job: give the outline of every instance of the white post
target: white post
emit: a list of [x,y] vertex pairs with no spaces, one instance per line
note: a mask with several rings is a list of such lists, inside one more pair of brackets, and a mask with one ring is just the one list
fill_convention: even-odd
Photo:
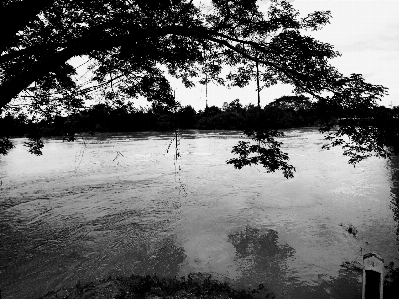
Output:
[[383,282],[384,278],[383,274],[384,266],[384,262],[383,258],[378,255],[374,253],[368,253],[363,256],[363,280],[362,295],[362,299],[383,299]]

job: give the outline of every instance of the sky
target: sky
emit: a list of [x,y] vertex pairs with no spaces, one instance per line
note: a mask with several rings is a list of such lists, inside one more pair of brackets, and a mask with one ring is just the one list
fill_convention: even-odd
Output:
[[[343,55],[330,61],[342,73],[348,76],[352,73],[362,74],[367,82],[387,87],[389,95],[384,97],[380,104],[388,107],[392,102],[393,106],[399,105],[399,0],[384,1],[376,0],[291,0],[291,4],[304,16],[316,10],[331,10],[332,17],[329,24],[319,31],[308,33],[321,41],[329,43]],[[244,88],[230,88],[208,84],[208,105],[222,107],[224,102],[230,102],[238,98],[243,105],[257,102],[256,86],[254,84]],[[206,107],[205,87],[201,86],[195,88],[187,89],[178,80],[173,80],[172,84],[176,91],[176,98],[183,106],[192,105],[197,111]],[[264,106],[280,96],[291,94],[292,87],[284,85],[278,85],[261,91],[261,105]],[[261,10],[267,9],[268,0],[258,0]]]
[[[383,98],[380,104],[389,107],[390,105],[399,106],[399,0],[290,0],[291,4],[299,11],[301,16],[305,16],[315,11],[330,11],[332,16],[329,24],[319,31],[307,31],[308,34],[323,42],[333,45],[335,50],[339,51],[343,55],[330,61],[341,73],[347,76],[353,73],[362,74],[367,83],[382,85],[388,88],[388,95]],[[208,94],[206,98],[205,86],[199,85],[188,90],[179,80],[171,78],[171,85],[175,90],[176,98],[183,106],[192,105],[197,111],[205,109],[207,97],[208,105],[222,107],[224,102],[229,103],[237,98],[244,105],[257,103],[257,95],[255,82],[244,88],[230,88],[215,85],[214,83],[208,84]],[[279,84],[261,91],[261,105],[263,106],[282,96],[292,94],[292,86]],[[134,100],[135,106],[140,107],[150,106],[144,98]],[[269,0],[258,0],[261,11],[265,13],[268,7]],[[197,4],[205,5],[211,0],[193,0]]]

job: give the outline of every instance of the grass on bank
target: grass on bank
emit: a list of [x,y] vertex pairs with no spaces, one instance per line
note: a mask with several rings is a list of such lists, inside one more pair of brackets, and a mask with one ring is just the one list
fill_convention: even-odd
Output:
[[[156,276],[146,276],[132,275],[129,277],[110,277],[97,281],[84,284],[79,283],[74,287],[61,289],[56,291],[52,291],[36,299],[129,299],[133,298],[156,299],[160,298],[177,299],[189,298],[192,299],[200,299],[212,298],[225,299],[229,298],[234,299],[275,298],[275,295],[261,284],[257,289],[237,290],[231,287],[228,283],[215,280],[210,275],[198,273],[196,274],[189,274],[187,278],[183,277],[179,278],[159,278]],[[384,281],[384,299],[396,299],[399,292],[399,268],[394,268],[393,265],[385,266],[387,272]]]
[[210,275],[198,273],[199,274],[189,274],[187,278],[183,277],[179,278],[159,278],[156,276],[143,276],[133,275],[129,277],[110,277],[96,282],[92,282],[85,284],[78,283],[74,288],[64,289],[51,292],[37,299],[92,299],[96,298],[101,299],[119,299],[142,298],[148,299],[163,298],[177,299],[178,298],[218,298],[222,299],[226,298],[237,299],[268,298],[274,298],[276,297],[261,284],[257,289],[247,290],[236,290],[226,283],[212,279]]

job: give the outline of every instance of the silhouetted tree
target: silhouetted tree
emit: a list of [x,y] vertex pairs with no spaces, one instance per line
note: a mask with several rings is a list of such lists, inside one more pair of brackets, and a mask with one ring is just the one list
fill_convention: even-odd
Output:
[[188,105],[189,106],[182,107],[178,112],[178,117],[179,127],[183,129],[192,129],[196,127],[196,114],[197,114],[195,110],[192,106]]
[[[307,35],[306,31],[320,29],[329,22],[330,12],[314,12],[303,18],[287,1],[272,0],[266,17],[259,11],[256,0],[212,0],[207,9],[198,8],[192,0],[133,0],[129,1],[121,0],[5,0],[0,2],[0,18],[2,27],[0,53],[0,109],[7,110],[23,105],[38,121],[43,118],[52,119],[56,115],[75,114],[83,108],[85,100],[96,90],[101,90],[104,100],[115,103],[122,103],[140,96],[175,108],[174,97],[165,70],[171,75],[182,80],[186,87],[192,87],[198,77],[201,84],[207,81],[245,87],[253,78],[254,63],[259,67],[261,84],[270,86],[279,82],[292,85],[296,93],[307,94],[326,107],[340,107],[361,113],[364,118],[386,92],[383,86],[366,83],[361,75],[355,74],[345,77],[329,64],[329,60],[340,55],[331,45],[318,41]],[[380,156],[389,156],[391,152],[376,142],[377,135],[370,134],[360,122],[357,127],[342,128],[329,137],[332,145],[338,144],[350,147],[351,155],[358,155],[357,149]],[[77,69],[68,62],[75,57],[86,58],[94,75],[91,84],[83,84],[73,79]],[[259,128],[264,142],[276,145],[273,133],[266,128]],[[359,129],[363,131],[370,147],[361,147],[363,140],[356,138]],[[350,136],[354,146],[340,142],[343,133]],[[226,66],[230,71],[225,79],[221,75]],[[325,133],[333,127],[327,123],[324,128]],[[273,155],[275,151],[267,151],[267,155]],[[2,133],[3,140],[8,140],[6,135]],[[329,109],[332,113],[340,109]]]

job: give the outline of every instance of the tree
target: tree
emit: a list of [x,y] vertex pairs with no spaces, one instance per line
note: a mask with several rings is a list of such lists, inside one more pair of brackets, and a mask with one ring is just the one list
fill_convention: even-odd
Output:
[[264,112],[265,116],[270,123],[276,128],[284,128],[310,126],[314,125],[317,119],[313,108],[313,104],[308,97],[302,95],[297,96],[283,96],[275,100],[270,103],[264,108]]
[[179,110],[177,116],[178,114],[179,127],[183,129],[193,129],[196,123],[196,112],[194,108],[192,106],[188,105],[188,106],[183,107]]
[[309,110],[312,108],[312,104],[308,97],[306,97],[302,95],[298,96],[283,96],[275,100],[268,104],[269,107],[275,107],[281,109],[291,109],[295,111],[304,110]]
[[242,104],[241,104],[239,99],[236,99],[229,103],[227,109],[224,111],[231,112],[242,113]]
[[[265,87],[279,82],[292,85],[296,93],[309,95],[313,100],[328,108],[329,117],[340,111],[337,107],[349,107],[364,114],[377,105],[377,101],[387,92],[385,87],[366,83],[358,73],[346,78],[327,61],[340,55],[331,45],[315,40],[305,32],[320,29],[329,22],[331,12],[315,12],[303,18],[299,17],[299,13],[286,1],[272,0],[267,16],[259,11],[256,0],[212,0],[208,5],[211,9],[200,8],[193,0],[41,0],[2,0],[0,4],[0,19],[3,23],[0,51],[0,109],[7,112],[22,107],[33,115],[34,119],[53,118],[57,115],[75,113],[81,109],[86,99],[93,97],[93,92],[101,90],[102,98],[116,105],[121,105],[139,96],[173,107],[176,105],[166,73],[181,80],[188,87],[209,81],[228,86],[244,86],[254,79],[253,65],[259,66],[259,77]],[[76,68],[69,63],[72,57],[86,58],[94,76],[90,84],[86,85],[75,81]],[[259,127],[260,134],[248,135],[261,137],[265,145],[270,144],[275,149],[279,148],[273,137],[281,136],[268,129]],[[387,148],[376,146],[369,149],[379,156],[388,156],[391,152]],[[338,139],[343,132],[349,136],[356,135],[356,129],[351,128],[334,134]],[[3,131],[2,142],[6,151],[11,147],[7,137]],[[268,154],[280,159],[281,155],[275,151],[262,151]],[[368,134],[369,141],[375,145],[376,136]],[[230,71],[226,78],[222,76],[224,68]],[[35,135],[34,140],[38,146],[40,137]],[[245,164],[253,164],[255,160],[248,159]],[[331,125],[327,123],[324,129],[331,130]],[[264,162],[266,156],[260,154]],[[361,140],[354,138],[355,143]]]

